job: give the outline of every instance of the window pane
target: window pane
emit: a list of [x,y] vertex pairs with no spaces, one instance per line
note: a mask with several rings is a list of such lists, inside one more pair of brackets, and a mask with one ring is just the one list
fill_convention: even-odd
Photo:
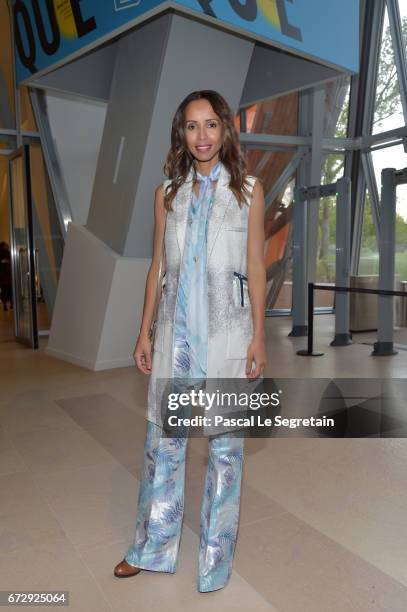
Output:
[[[319,211],[318,246],[317,257],[317,261],[316,282],[335,285],[336,242],[336,198],[330,196],[322,198],[321,197]],[[317,291],[315,298],[315,306],[333,306],[334,296],[334,292]]]
[[297,134],[298,98],[298,93],[290,94],[267,100],[257,104],[249,109],[247,115],[247,131],[253,133],[291,135]]
[[291,310],[292,304],[292,253],[291,244],[292,222],[292,210],[293,192],[296,180],[292,178],[277,201],[268,210],[266,217],[266,269],[268,270],[267,297],[266,307],[274,310],[278,309]]
[[397,186],[396,229],[396,245],[395,268],[396,275],[399,275],[401,281],[407,281],[407,199],[407,184]]
[[15,129],[15,106],[14,89],[13,60],[9,12],[6,0],[0,0],[0,97],[0,128],[9,129]]
[[324,137],[347,137],[347,132],[349,105],[350,81],[350,76],[347,75],[343,77],[326,84],[325,90],[324,129]]
[[[292,204],[294,179],[292,175],[273,202],[269,204],[266,211],[265,228],[266,237],[265,250],[265,258],[268,277],[266,308],[271,309],[286,309],[291,310],[292,296],[291,251],[291,232]],[[288,135],[293,135],[297,134],[298,112],[298,92],[263,101],[247,109],[246,115],[247,131],[253,133]],[[263,180],[265,195],[269,192],[293,158],[295,151],[284,146],[276,145],[274,149],[269,151],[247,149],[247,157],[249,172]]]
[[[406,249],[407,243],[407,185],[399,185],[397,188],[396,215],[397,213],[396,226],[396,274],[400,276],[400,280],[407,280],[407,253]],[[396,146],[372,152],[372,156],[376,179],[378,184],[379,194],[381,189],[381,169],[392,167],[399,169],[407,166],[407,157],[401,144]]]
[[[322,283],[335,284],[336,246],[336,196],[325,197],[320,199],[319,214],[318,241],[316,281]],[[343,175],[344,167],[344,156],[341,154],[330,154],[325,156],[322,168],[322,184],[328,184],[336,182]],[[334,292],[317,291],[315,294],[315,306],[320,307],[333,307],[334,303]]]
[[27,86],[22,86],[19,88],[20,94],[20,104],[21,126],[21,130],[26,131],[38,131],[37,125],[35,119],[32,109],[31,101],[29,95]]
[[383,28],[376,91],[375,108],[372,132],[374,134],[404,126],[404,121],[394,53],[388,17],[387,9],[386,7]]
[[402,22],[402,29],[404,37],[405,47],[407,51],[407,4],[405,0],[399,0],[399,9]]
[[[384,149],[373,151],[372,156],[373,165],[379,193],[379,198],[381,191],[381,172],[383,168],[390,168],[401,169],[407,166],[407,155],[404,151],[403,145],[395,145],[397,146],[388,147]],[[398,188],[397,193],[398,195],[397,210],[403,217],[407,217],[407,197],[405,193],[402,189]]]
[[331,153],[324,156],[322,167],[322,178],[321,183],[325,185],[330,184],[335,182],[343,176],[344,170],[344,155],[341,153]]
[[16,136],[11,135],[7,134],[1,134],[0,132],[0,151],[3,150],[8,150],[12,151],[16,148],[16,144],[17,140]]
[[[246,132],[252,132],[253,123],[257,108],[256,104],[253,105],[245,109],[246,121]],[[237,113],[234,118],[234,121],[237,132],[240,132],[240,124],[241,126],[240,117],[240,113]]]
[[379,273],[379,259],[378,246],[374,222],[373,220],[371,203],[369,195],[366,189],[364,209],[363,223],[360,256],[358,266],[358,276],[375,275]]
[[6,156],[0,155],[0,241],[5,241],[10,245],[9,226],[8,199],[8,176],[7,171],[8,161]]
[[[268,278],[266,308],[271,309],[283,308],[291,310],[292,292],[292,279],[290,275],[292,202],[294,182],[294,177],[291,177],[272,203],[267,207],[265,218],[265,235],[266,239],[264,248],[265,260]],[[265,195],[269,193],[276,181],[292,159],[293,153],[289,152],[255,150],[251,149],[246,152],[246,157],[250,174],[257,176],[262,180]]]
[[30,149],[31,189],[33,213],[33,224],[36,270],[36,287],[38,324],[39,330],[48,330],[50,327],[59,279],[64,243],[57,214],[41,149],[40,144],[31,144]]

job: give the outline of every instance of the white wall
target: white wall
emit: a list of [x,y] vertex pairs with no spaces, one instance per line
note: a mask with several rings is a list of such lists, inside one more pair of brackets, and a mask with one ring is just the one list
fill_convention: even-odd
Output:
[[135,366],[132,355],[136,344],[143,309],[145,282],[151,260],[121,257],[81,225],[70,223],[68,227],[58,289],[51,326],[49,340],[45,351],[50,355],[92,370],[110,369],[118,367]]
[[60,168],[65,185],[74,223],[86,224],[91,198],[97,163],[105,120],[107,103],[72,96],[47,90],[45,94],[49,123]]

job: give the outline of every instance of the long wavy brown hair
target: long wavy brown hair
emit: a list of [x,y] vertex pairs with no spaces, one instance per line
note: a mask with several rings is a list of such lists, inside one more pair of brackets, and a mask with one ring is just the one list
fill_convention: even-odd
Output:
[[185,109],[190,102],[201,99],[206,99],[211,105],[213,110],[222,122],[223,128],[223,143],[219,153],[219,158],[230,174],[229,187],[235,195],[240,209],[245,201],[244,194],[248,195],[249,191],[246,186],[247,166],[241,151],[238,134],[235,127],[233,114],[226,100],[217,92],[213,90],[199,90],[191,93],[181,102],[173,118],[171,134],[171,146],[164,167],[164,174],[173,182],[167,187],[164,197],[164,205],[167,211],[173,210],[172,203],[180,186],[185,182],[191,168],[195,168],[193,155],[189,151],[186,143],[184,127],[185,123]]

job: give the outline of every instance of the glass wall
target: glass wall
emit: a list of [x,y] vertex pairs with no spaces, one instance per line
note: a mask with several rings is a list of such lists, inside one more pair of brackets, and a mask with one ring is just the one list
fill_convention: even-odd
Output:
[[[9,6],[6,0],[0,0],[0,183],[0,239],[10,244],[11,240],[9,229],[10,225],[8,171],[8,155],[23,144],[29,144],[31,201],[33,218],[36,298],[39,332],[49,330],[56,294],[62,257],[64,241],[42,152],[40,137],[32,106],[28,87],[22,85],[16,91],[13,68],[14,63]],[[25,174],[21,171],[21,157],[15,157],[13,161],[13,182],[16,206],[15,213],[15,232],[20,255],[23,256],[28,246],[20,244],[21,236],[20,226],[25,227],[23,216],[26,212],[25,203],[21,195],[24,191],[23,179]],[[23,312],[17,313],[22,321],[27,322],[26,285],[20,287],[23,297]],[[18,270],[23,270],[23,264]]]
[[266,308],[281,311],[290,311],[292,304],[292,245],[291,241],[292,231],[292,206],[295,183],[295,177],[292,177],[288,182],[276,206],[269,209],[269,213],[266,217],[266,243],[265,247],[266,259],[266,266],[268,275]]
[[0,129],[15,129],[16,124],[15,115],[15,97],[13,68],[13,61],[11,33],[9,8],[6,0],[0,0],[0,99]]
[[399,9],[402,21],[402,31],[404,39],[405,48],[407,49],[407,4],[405,0],[398,0],[399,5]]
[[21,154],[10,160],[10,178],[12,198],[12,228],[13,239],[10,245],[14,261],[12,268],[14,289],[15,289],[14,314],[16,322],[16,334],[20,341],[31,344],[33,337],[33,331],[36,327],[36,320],[32,305],[31,284],[30,242],[29,233],[29,219],[27,205],[26,179],[24,158]]
[[[378,53],[378,66],[376,78],[374,112],[371,121],[371,134],[378,135],[385,131],[396,129],[406,125],[406,120],[404,116],[400,92],[399,77],[397,70],[391,27],[386,5],[385,7],[381,43]],[[358,267],[358,275],[378,275],[379,267],[378,238],[372,212],[371,194],[366,190],[364,203],[363,224]],[[407,185],[402,185],[397,188],[396,251],[395,272],[398,279],[407,281]],[[379,198],[381,194],[381,172],[383,168],[392,168],[400,169],[407,166],[407,155],[402,144],[398,143],[396,135],[394,145],[373,149],[370,154],[372,161],[375,181]],[[403,0],[399,0],[402,36],[407,50],[407,3]],[[406,74],[407,67],[403,66]],[[402,63],[406,62],[403,57]]]
[[[404,121],[395,57],[387,9],[386,7],[385,11],[378,67],[373,127],[372,133],[375,134],[393,129],[404,125]],[[406,31],[407,25],[407,14],[402,28]]]
[[8,189],[7,166],[7,158],[0,155],[0,242],[4,241],[10,244],[9,228],[8,205]]
[[[395,271],[400,280],[407,280],[407,185],[400,185],[397,187],[396,214],[396,250]],[[372,152],[372,156],[376,179],[380,194],[381,176],[381,172],[383,168],[392,167],[399,169],[407,165],[407,157],[401,144],[396,146]]]
[[15,135],[2,133],[0,132],[0,155],[3,154],[7,154],[11,151],[15,149],[17,145],[17,139]]
[[379,258],[378,243],[375,226],[373,218],[372,207],[368,190],[365,191],[363,222],[359,262],[357,272],[358,276],[374,275],[378,275],[379,271]]
[[[336,268],[336,196],[321,197],[319,209],[318,243],[317,256],[316,282],[335,285]],[[330,184],[335,182],[343,175],[344,169],[344,154],[330,154],[325,157],[322,168],[322,177],[321,184]],[[333,292],[317,291],[315,298],[315,304],[319,307],[333,307],[334,303],[334,296]]]
[[40,144],[31,144],[29,148],[30,154],[31,190],[36,269],[36,282],[38,327],[40,331],[49,329],[56,296],[63,251],[64,243],[53,197],[50,187]]
[[[319,283],[335,285],[336,271],[336,196],[320,198],[318,221],[318,236],[316,269],[315,280]],[[325,138],[347,138],[348,128],[349,100],[350,88],[350,77],[347,75],[326,84],[325,89],[324,118],[323,133]],[[321,184],[325,185],[334,183],[344,175],[344,154],[323,152],[321,167]],[[334,308],[334,292],[316,291],[315,296],[315,307],[320,308]]]
[[35,118],[33,112],[28,90],[26,86],[19,87],[20,97],[20,126],[22,131],[38,132],[38,130]]
[[[262,178],[266,200],[265,231],[266,240],[265,245],[265,256],[267,272],[267,309],[283,310],[287,311],[291,310],[292,292],[291,251],[291,231],[292,205],[295,171],[287,178],[280,191],[271,200],[269,195],[280,177],[292,160],[296,152],[295,147],[285,146],[276,146],[266,150],[250,148],[246,151],[249,173]],[[294,93],[264,101],[258,104],[246,109],[246,131],[251,133],[276,134],[283,136],[293,136],[297,134],[298,125],[298,94]]]
[[326,84],[325,89],[325,99],[324,122],[323,132],[324,136],[330,138],[334,137],[339,138],[347,137],[349,108],[350,86],[350,77],[346,75],[342,77]]

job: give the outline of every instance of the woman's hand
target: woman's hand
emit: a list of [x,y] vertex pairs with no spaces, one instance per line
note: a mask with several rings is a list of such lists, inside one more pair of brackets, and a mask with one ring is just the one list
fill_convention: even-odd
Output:
[[[265,340],[260,338],[253,338],[251,343],[249,346],[247,353],[246,370],[246,374],[249,379],[255,379],[263,374],[265,366],[267,361],[266,356]],[[253,360],[255,363],[255,367],[256,368],[252,369],[252,364]]]
[[144,333],[140,333],[134,350],[133,357],[139,370],[146,374],[151,374],[152,347],[150,338]]

